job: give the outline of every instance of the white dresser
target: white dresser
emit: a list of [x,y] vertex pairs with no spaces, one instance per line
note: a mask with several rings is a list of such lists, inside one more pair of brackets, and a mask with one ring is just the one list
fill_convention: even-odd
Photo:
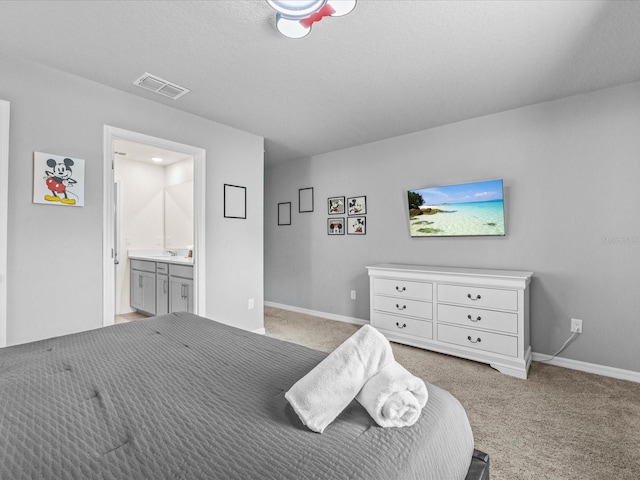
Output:
[[503,373],[525,379],[531,360],[531,351],[529,333],[529,285],[533,272],[438,267],[395,264],[380,264],[367,267],[370,279],[370,323],[386,336],[389,340],[490,364],[494,368]]

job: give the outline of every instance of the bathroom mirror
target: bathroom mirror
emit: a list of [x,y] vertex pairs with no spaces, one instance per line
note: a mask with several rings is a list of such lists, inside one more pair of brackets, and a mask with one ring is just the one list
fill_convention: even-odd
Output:
[[194,245],[193,236],[194,227],[193,216],[193,181],[190,181],[165,187],[164,194],[165,234],[165,249],[188,249]]

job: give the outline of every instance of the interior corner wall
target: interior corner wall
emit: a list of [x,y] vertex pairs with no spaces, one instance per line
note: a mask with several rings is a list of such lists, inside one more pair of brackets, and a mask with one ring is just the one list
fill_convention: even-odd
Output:
[[[103,178],[103,137],[105,124],[116,127],[206,149],[206,266],[206,316],[249,330],[263,329],[263,242],[262,231],[264,172],[263,138],[198,117],[150,100],[104,86],[54,69],[1,54],[0,98],[11,102],[11,127],[9,143],[9,173],[7,341],[9,345],[101,327],[103,323],[102,286]],[[33,151],[56,154],[85,159],[85,207],[66,207],[32,204]],[[247,186],[250,201],[245,222],[223,218],[223,183]],[[255,299],[256,309],[247,310],[247,297]]]
[[[563,353],[564,358],[640,372],[637,340],[640,336],[640,297],[635,279],[640,267],[640,226],[637,209],[640,204],[640,83],[634,83],[478,118],[306,159],[269,166],[265,173],[265,297],[267,301],[332,314],[369,320],[369,286],[366,265],[386,262],[427,265],[527,270],[535,272],[531,287],[531,335],[533,352],[552,354],[570,335],[570,317],[584,320],[584,331]],[[407,189],[495,179],[504,179],[507,235],[503,237],[474,237],[410,238],[407,215]],[[327,236],[327,197],[367,195],[366,235]],[[298,188],[314,187],[315,208],[313,213],[297,213]],[[277,203],[292,201],[292,225],[277,226]],[[350,300],[350,290],[356,290],[356,300]]]

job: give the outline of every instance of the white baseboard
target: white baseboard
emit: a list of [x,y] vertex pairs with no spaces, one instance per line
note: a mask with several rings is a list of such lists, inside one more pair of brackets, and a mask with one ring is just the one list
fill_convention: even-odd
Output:
[[295,312],[314,316],[326,319],[361,325],[369,324],[369,322],[364,320],[351,317],[334,314],[312,310],[288,305],[265,301],[263,305],[272,307]]
[[[640,372],[631,371],[602,365],[584,362],[560,357],[557,357],[552,360],[543,362],[556,366],[605,376],[635,382],[640,384]],[[287,305],[265,301],[263,305],[332,320],[361,325],[367,324],[370,322],[360,319],[339,315]],[[549,355],[533,352],[532,357],[532,361],[544,361]]]
[[544,360],[550,356],[534,352],[532,359],[534,361],[540,361],[552,365],[605,376],[640,383],[640,372],[631,371],[602,365],[574,360],[561,357],[557,357],[549,361]]
[[252,334],[253,333],[264,335],[266,334],[266,332],[265,328],[259,328],[261,329],[252,330]]

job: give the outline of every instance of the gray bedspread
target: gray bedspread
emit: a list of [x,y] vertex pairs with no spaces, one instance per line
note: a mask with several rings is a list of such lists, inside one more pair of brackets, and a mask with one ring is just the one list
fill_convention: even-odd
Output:
[[473,450],[473,437],[464,409],[448,392],[428,384],[429,399],[418,423],[409,428],[385,429],[376,426],[363,408],[355,401],[320,435],[305,428],[283,396],[292,384],[314,367],[327,354],[238,329],[182,312],[12,347],[0,349],[0,478],[4,480],[33,479],[278,479],[452,480],[465,478]]

